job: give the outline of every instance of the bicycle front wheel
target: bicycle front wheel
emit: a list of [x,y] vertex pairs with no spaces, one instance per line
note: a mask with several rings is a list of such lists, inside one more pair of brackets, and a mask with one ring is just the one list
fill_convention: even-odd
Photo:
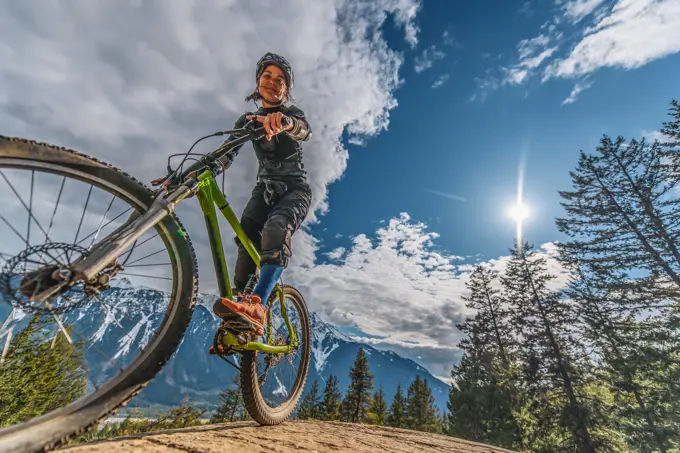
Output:
[[122,267],[113,267],[93,281],[77,283],[58,294],[42,300],[36,297],[45,281],[52,282],[78,258],[86,255],[94,243],[120,226],[132,215],[143,212],[152,204],[153,193],[134,178],[103,162],[75,151],[26,140],[0,136],[0,451],[5,453],[49,450],[65,443],[114,412],[138,393],[161,369],[177,348],[191,319],[197,288],[197,272],[193,247],[175,216],[167,216],[120,255],[118,262]]

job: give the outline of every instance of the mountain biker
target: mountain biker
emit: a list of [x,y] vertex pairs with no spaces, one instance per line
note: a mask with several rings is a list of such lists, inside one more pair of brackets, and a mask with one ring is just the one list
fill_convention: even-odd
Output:
[[[236,128],[242,128],[248,120],[254,120],[264,125],[266,136],[252,143],[258,162],[257,182],[244,209],[240,220],[244,231],[260,254],[261,264],[259,279],[252,293],[244,296],[241,292],[247,284],[251,274],[257,274],[256,265],[239,239],[234,238],[238,247],[234,279],[234,300],[220,298],[214,303],[213,312],[222,319],[229,320],[236,317],[254,328],[258,335],[263,335],[266,318],[264,306],[278,279],[288,264],[291,253],[291,238],[306,217],[312,201],[312,194],[302,162],[302,142],[311,139],[311,129],[303,111],[295,106],[286,106],[285,102],[290,100],[290,90],[294,81],[294,75],[291,67],[284,57],[268,52],[257,62],[255,78],[256,88],[245,100],[261,100],[262,104],[255,112],[246,112],[235,123]],[[240,146],[228,158],[227,166],[231,164]]]

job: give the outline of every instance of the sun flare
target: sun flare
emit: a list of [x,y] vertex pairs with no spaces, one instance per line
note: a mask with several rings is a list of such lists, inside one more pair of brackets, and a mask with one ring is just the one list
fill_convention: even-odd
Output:
[[530,213],[529,208],[525,204],[520,202],[513,206],[510,210],[510,215],[514,220],[518,222],[522,222],[529,217]]

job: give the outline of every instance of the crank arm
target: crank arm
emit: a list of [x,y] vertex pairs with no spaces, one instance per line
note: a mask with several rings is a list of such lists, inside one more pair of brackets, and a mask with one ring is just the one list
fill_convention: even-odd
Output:
[[191,180],[166,197],[157,197],[147,211],[137,216],[132,216],[128,222],[94,246],[88,255],[75,262],[71,268],[76,278],[82,278],[89,282],[100,272],[116,259],[122,252],[146,232],[153,227],[166,216],[173,213],[177,204],[186,198],[192,195],[199,181]]

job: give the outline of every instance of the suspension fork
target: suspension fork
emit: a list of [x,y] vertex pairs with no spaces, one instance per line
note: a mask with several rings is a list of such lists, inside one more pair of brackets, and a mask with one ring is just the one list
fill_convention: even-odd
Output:
[[[90,281],[100,272],[114,261],[120,254],[165,217],[174,213],[175,207],[183,200],[193,195],[199,183],[195,179],[191,179],[174,191],[166,195],[161,195],[154,199],[150,207],[144,212],[136,217],[134,213],[126,223],[110,234],[91,249],[90,253],[73,264],[71,270],[74,278]],[[55,293],[69,281],[67,281],[53,287],[38,296],[41,298],[48,297]]]

